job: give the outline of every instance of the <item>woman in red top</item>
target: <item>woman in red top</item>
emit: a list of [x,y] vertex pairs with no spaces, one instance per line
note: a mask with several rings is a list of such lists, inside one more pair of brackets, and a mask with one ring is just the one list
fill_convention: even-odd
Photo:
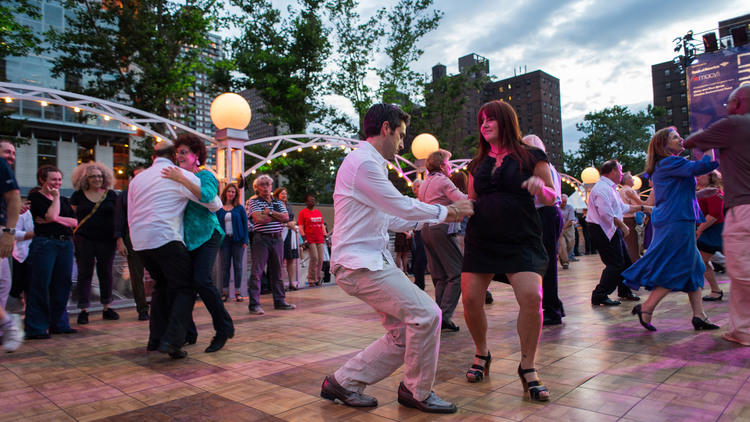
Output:
[[325,246],[325,238],[327,235],[322,216],[319,210],[315,209],[316,201],[314,195],[308,193],[305,197],[306,208],[301,210],[298,217],[298,227],[306,248],[309,255],[309,260],[307,280],[309,286],[320,286],[321,282],[321,273],[323,258],[323,249]]
[[709,261],[716,252],[721,252],[723,248],[722,241],[722,234],[724,222],[724,215],[723,211],[724,205],[720,176],[718,172],[715,170],[710,173],[702,175],[697,178],[698,189],[712,188],[717,190],[716,194],[706,197],[699,198],[698,203],[705,218],[707,220],[699,225],[696,232],[697,244],[702,259],[706,268],[704,277],[711,287],[711,294],[703,297],[703,301],[721,301],[723,297],[723,292],[718,285],[713,267]]

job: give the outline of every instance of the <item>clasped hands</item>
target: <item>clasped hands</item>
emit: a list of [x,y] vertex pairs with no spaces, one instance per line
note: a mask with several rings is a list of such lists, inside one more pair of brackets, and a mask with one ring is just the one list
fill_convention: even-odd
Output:
[[463,220],[466,216],[470,216],[474,214],[474,205],[473,201],[468,199],[459,200],[447,206],[448,210],[448,214],[444,222],[459,222]]

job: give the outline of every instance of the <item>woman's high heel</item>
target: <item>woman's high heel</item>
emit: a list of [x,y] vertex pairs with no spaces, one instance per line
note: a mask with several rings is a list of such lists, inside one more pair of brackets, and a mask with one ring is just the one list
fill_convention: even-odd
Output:
[[540,380],[527,381],[524,375],[528,373],[532,373],[537,372],[535,368],[523,369],[519,363],[518,374],[523,384],[524,392],[529,392],[529,395],[532,400],[541,401],[548,401],[550,396],[548,388],[542,384]]
[[645,322],[643,319],[642,314],[652,314],[651,312],[643,311],[641,305],[642,304],[639,304],[634,307],[631,312],[633,315],[637,315],[640,323],[643,327],[649,331],[657,331],[656,327],[655,327],[651,324],[649,322]]
[[485,376],[488,376],[491,362],[491,353],[488,351],[486,356],[479,355],[475,355],[476,358],[486,361],[485,362],[484,366],[477,364],[473,364],[466,374],[468,382],[472,383],[481,382]]
[[709,318],[703,319],[697,317],[693,317],[691,322],[693,326],[696,331],[701,330],[712,330],[719,329],[719,326],[710,322],[708,319]]
[[723,297],[723,292],[722,290],[716,291],[711,290],[711,294],[719,294],[719,296],[714,296],[708,295],[703,297],[702,300],[705,301],[722,301]]

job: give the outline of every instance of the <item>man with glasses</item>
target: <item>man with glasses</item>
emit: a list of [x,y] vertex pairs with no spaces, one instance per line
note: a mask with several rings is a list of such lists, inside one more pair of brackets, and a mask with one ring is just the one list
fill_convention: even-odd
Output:
[[278,310],[293,310],[297,306],[286,302],[284,286],[281,277],[281,269],[283,258],[283,240],[281,235],[283,226],[289,219],[288,213],[283,203],[278,199],[272,197],[272,178],[267,175],[260,175],[253,182],[253,189],[257,194],[248,201],[248,213],[254,226],[255,235],[251,247],[251,276],[248,283],[249,303],[248,308],[250,313],[256,315],[263,315],[264,311],[260,305],[261,277],[266,267],[274,304],[274,308]]

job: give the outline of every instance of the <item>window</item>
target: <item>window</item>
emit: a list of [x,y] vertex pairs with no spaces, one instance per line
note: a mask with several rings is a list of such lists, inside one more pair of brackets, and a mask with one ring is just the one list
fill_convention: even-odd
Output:
[[680,94],[680,99],[682,100],[686,100],[686,92],[685,94],[684,92]]
[[672,101],[672,97],[671,95],[666,97],[666,101],[667,103],[671,103]]
[[115,186],[112,188],[119,190],[126,189],[128,180],[127,169],[129,162],[129,153],[127,144],[113,144],[113,167],[115,178]]
[[673,114],[673,110],[671,109],[667,109],[667,114],[668,116],[672,116]]
[[669,81],[665,83],[665,88],[667,89],[671,89],[671,81],[670,83]]
[[670,69],[665,69],[664,72],[664,76],[666,77],[670,76]]
[[95,148],[96,142],[92,140],[79,140],[77,147],[77,160],[78,164],[85,163],[91,161],[95,161]]
[[38,162],[37,166],[39,167],[46,164],[57,166],[57,142],[48,140],[37,140],[37,156]]

